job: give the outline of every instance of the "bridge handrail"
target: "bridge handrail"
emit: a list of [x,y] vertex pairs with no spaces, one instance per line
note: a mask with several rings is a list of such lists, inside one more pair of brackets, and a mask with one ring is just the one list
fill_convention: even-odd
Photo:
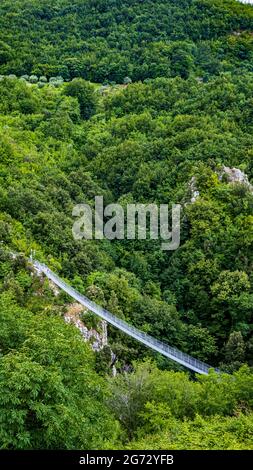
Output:
[[196,372],[203,374],[207,374],[211,366],[199,360],[198,360],[174,347],[170,346],[140,330],[114,315],[102,307],[81,294],[60,278],[57,274],[52,271],[44,264],[40,263],[37,261],[32,261],[36,269],[40,272],[42,272],[57,285],[72,297],[93,312],[106,321],[140,342],[153,349],[159,352],[163,355],[175,361]]

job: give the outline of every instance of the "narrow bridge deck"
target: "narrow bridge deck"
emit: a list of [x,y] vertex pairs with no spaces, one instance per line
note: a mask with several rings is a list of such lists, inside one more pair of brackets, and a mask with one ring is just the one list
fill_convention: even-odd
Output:
[[38,272],[44,273],[46,277],[53,281],[57,286],[63,290],[74,299],[103,319],[112,325],[135,339],[141,343],[189,369],[201,374],[208,374],[208,372],[211,367],[203,362],[196,359],[187,354],[182,352],[176,348],[172,347],[161,341],[160,341],[138,329],[119,318],[87,298],[62,280],[59,276],[52,271],[45,265],[36,261],[31,261]]

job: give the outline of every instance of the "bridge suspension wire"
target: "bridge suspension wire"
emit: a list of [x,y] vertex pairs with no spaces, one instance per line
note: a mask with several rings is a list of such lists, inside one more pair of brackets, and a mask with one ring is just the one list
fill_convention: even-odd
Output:
[[[201,361],[196,359],[189,355],[147,334],[114,315],[105,309],[78,292],[64,281],[55,273],[45,265],[31,258],[30,260],[38,273],[42,273],[55,284],[78,302],[104,320],[136,340],[166,357],[176,362],[197,373],[207,375],[209,371],[212,367]],[[215,369],[218,373],[219,369]]]

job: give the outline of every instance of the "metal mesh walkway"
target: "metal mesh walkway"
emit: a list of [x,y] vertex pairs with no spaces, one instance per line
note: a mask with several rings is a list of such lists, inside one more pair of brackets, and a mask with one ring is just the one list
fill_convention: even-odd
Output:
[[44,273],[46,277],[50,279],[59,287],[78,302],[115,327],[144,344],[148,347],[154,350],[189,369],[201,374],[208,374],[208,372],[211,367],[203,362],[196,359],[182,352],[176,348],[172,347],[161,341],[160,341],[138,329],[119,318],[78,292],[65,282],[45,265],[36,261],[32,261],[33,264],[37,271]]

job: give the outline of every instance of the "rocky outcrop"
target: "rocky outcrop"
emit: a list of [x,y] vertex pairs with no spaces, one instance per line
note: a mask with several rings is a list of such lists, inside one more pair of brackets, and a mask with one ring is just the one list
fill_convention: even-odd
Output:
[[[217,169],[216,173],[218,174],[219,181],[227,182],[229,184],[241,184],[245,186],[253,193],[253,185],[249,181],[248,176],[241,170],[235,167],[231,168],[224,165],[219,172]],[[196,177],[193,175],[188,184],[189,189],[190,201],[193,204],[197,200],[200,195],[200,193],[197,186]],[[189,205],[189,202],[185,203]]]
[[81,313],[84,313],[85,311],[84,307],[78,303],[74,303],[69,306],[66,313],[64,314],[64,318],[67,324],[68,323],[74,324],[76,328],[78,328],[81,333],[84,340],[90,342],[93,350],[97,352],[102,350],[108,344],[107,329],[107,325],[106,321],[101,320],[102,333],[100,333],[94,329],[88,329],[83,322],[80,317]]
[[224,179],[224,175],[226,178],[228,183],[239,183],[245,185],[252,191],[253,191],[253,187],[250,183],[248,179],[248,176],[241,170],[237,168],[231,168],[223,165],[222,169],[219,174],[219,178],[220,180]]
[[196,201],[200,194],[200,193],[197,188],[196,183],[196,178],[197,177],[193,176],[190,181],[189,183],[190,197],[190,202],[193,203]]
[[55,297],[59,296],[60,292],[60,289],[50,280],[49,279],[49,284],[50,288],[52,291]]

